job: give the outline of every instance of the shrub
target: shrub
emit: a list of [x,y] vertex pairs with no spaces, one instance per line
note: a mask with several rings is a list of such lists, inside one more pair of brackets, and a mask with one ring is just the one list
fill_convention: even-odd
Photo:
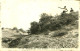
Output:
[[17,38],[13,40],[9,43],[9,48],[13,48],[17,46],[20,42],[21,38]]
[[41,14],[41,18],[40,18],[39,22],[35,22],[35,21],[31,23],[31,27],[30,30],[32,34],[35,34],[41,32],[41,33],[47,31],[48,30],[52,30],[50,31],[61,29],[63,26],[68,25],[76,21],[77,19],[78,21],[78,13],[74,12],[73,14],[71,13],[67,14],[67,13],[59,15],[58,15],[54,17],[45,13]]
[[59,37],[66,35],[67,33],[68,32],[63,30],[59,30],[57,31],[56,31],[50,36],[54,37],[58,37],[61,36]]
[[38,23],[34,21],[35,22],[31,22],[31,26],[30,30],[31,34],[36,34],[38,32],[39,28],[39,24]]
[[67,25],[76,20],[77,20],[78,17],[74,15],[70,14],[65,14],[57,19],[60,20],[60,24],[65,25]]
[[3,39],[2,37],[2,42],[6,43],[11,41],[13,39],[5,37]]
[[13,27],[12,31],[13,30],[18,30],[17,27]]
[[4,27],[2,27],[2,30],[4,30]]
[[40,31],[43,32],[49,29],[50,27],[50,26],[52,19],[53,16],[49,15],[45,13],[44,13],[40,15],[42,16],[41,17],[39,21],[39,24],[41,28]]
[[22,32],[25,33],[25,32],[22,28],[18,30]]

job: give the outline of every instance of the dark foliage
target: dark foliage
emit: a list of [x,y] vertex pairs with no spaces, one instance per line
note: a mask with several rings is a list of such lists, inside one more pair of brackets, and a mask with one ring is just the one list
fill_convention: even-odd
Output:
[[34,21],[34,22],[31,23],[30,33],[31,32],[33,34],[37,33],[39,28],[39,24],[38,23]]
[[52,30],[51,31],[59,29],[66,25],[72,24],[71,23],[76,21],[77,19],[78,21],[78,12],[74,12],[67,14],[66,12],[65,14],[63,13],[60,15],[54,17],[45,13],[41,14],[41,17],[38,24],[38,22],[32,22],[31,25],[31,29],[30,27],[31,34],[35,34],[40,32],[44,32],[48,30]]
[[18,38],[13,40],[9,43],[9,47],[12,48],[16,47],[20,42],[21,38]]
[[4,27],[2,27],[2,30],[4,30]]
[[11,41],[13,39],[9,38],[2,38],[2,42],[7,43]]

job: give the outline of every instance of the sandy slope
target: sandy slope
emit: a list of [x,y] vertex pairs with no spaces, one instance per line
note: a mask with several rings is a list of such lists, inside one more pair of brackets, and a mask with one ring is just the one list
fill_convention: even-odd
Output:
[[[16,46],[14,45],[15,47],[14,48],[77,48],[78,47],[78,36],[76,36],[78,32],[78,29],[74,29],[66,32],[68,32],[66,35],[60,37],[54,37],[52,35],[54,35],[54,34],[56,31],[51,31],[54,32],[54,33],[52,33],[50,32],[52,35],[44,35],[44,33],[42,33],[38,35],[28,35],[27,37],[26,35],[19,35],[19,34],[17,34],[15,35],[15,33],[12,33],[9,29],[8,31],[3,31],[3,37],[8,37],[8,38],[12,36],[15,37],[15,39],[19,37],[22,37],[19,43],[18,43],[18,45]],[[3,41],[2,46],[6,48],[6,47],[9,47],[8,43],[4,43]],[[14,34],[15,36],[13,36]],[[11,33],[12,33],[12,34]],[[6,36],[7,35],[7,36]]]

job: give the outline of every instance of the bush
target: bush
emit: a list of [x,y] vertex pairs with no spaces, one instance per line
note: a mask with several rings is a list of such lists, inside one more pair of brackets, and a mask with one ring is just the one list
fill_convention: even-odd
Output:
[[2,27],[2,30],[4,30],[4,27]]
[[60,20],[60,24],[65,25],[67,25],[76,20],[77,20],[78,17],[74,15],[70,14],[65,14],[57,19]]
[[18,30],[17,27],[15,27],[11,30]]
[[11,41],[13,39],[5,37],[3,39],[2,37],[2,42],[6,43]]
[[74,12],[75,13],[68,13],[70,14],[65,13],[65,14],[58,15],[54,17],[45,13],[41,14],[41,18],[40,18],[39,22],[35,22],[35,21],[31,23],[31,27],[30,30],[32,34],[35,34],[41,32],[41,33],[47,31],[48,30],[52,30],[50,31],[61,29],[63,26],[68,25],[76,21],[77,19],[78,21],[78,13]]
[[[22,32],[25,33],[25,32],[22,28],[18,30]],[[17,32],[18,32],[18,31],[17,30]]]
[[52,19],[53,16],[49,15],[45,13],[44,13],[42,14],[41,15],[41,19],[40,17],[39,24],[41,29],[39,30],[42,32],[49,30]]
[[21,38],[17,38],[13,40],[9,43],[9,48],[13,48],[17,46],[20,42]]
[[59,31],[55,31],[51,36],[52,37],[58,37],[61,36],[59,37],[66,35],[67,33],[67,31],[61,30],[57,30]]
[[39,24],[38,23],[34,21],[35,22],[31,22],[31,26],[30,30],[31,34],[36,34],[38,32],[39,28]]
[[57,16],[57,19],[53,21],[52,20],[51,26],[51,30],[57,30],[61,28],[65,25],[68,25],[74,22],[78,19],[78,14],[76,14],[76,16],[71,14],[71,13],[67,14],[63,14],[63,16],[61,15]]

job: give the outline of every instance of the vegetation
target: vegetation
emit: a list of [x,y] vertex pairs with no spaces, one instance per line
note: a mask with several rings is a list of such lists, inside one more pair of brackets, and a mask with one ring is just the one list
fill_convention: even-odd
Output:
[[25,33],[25,32],[22,28],[18,30],[22,32]]
[[[75,22],[77,19],[78,21],[78,12],[74,12],[67,14],[67,13],[56,16],[55,17],[47,14],[45,13],[41,14],[41,18],[40,18],[39,22],[34,22],[36,21],[32,22],[31,23],[31,29],[30,27],[31,34],[37,34],[41,32],[44,32],[48,30],[52,31],[55,30],[61,29],[63,26],[68,25]],[[75,15],[75,13],[76,13],[76,14]]]
[[[13,31],[13,33],[11,33],[10,29],[9,31],[7,30],[8,31],[3,30],[3,34],[5,35],[8,34],[6,35],[10,34],[8,35],[13,35],[14,38],[8,38],[10,37],[6,38],[2,38],[2,43],[3,41],[2,45],[3,47],[14,48],[77,48],[78,46],[78,35],[79,37],[78,33],[79,35],[78,30],[78,20],[77,22],[78,18],[78,12],[75,12],[71,13],[67,14],[67,13],[55,16],[52,16],[45,13],[41,14],[41,19],[40,17],[39,22],[34,21],[32,22],[31,23],[30,31],[29,29],[26,34],[28,33],[28,35],[27,36],[23,35],[20,35],[20,34]],[[13,30],[17,30],[21,32],[25,32],[24,31],[23,29],[18,29],[15,27],[14,26]],[[16,34],[18,35],[15,35]]]
[[18,30],[17,27],[13,27],[12,31],[13,30]]
[[34,22],[31,23],[31,28],[30,29],[31,33],[35,34],[36,33],[40,30],[38,30],[39,28],[39,24],[38,23],[34,21]]
[[2,27],[2,30],[4,30],[4,27]]

